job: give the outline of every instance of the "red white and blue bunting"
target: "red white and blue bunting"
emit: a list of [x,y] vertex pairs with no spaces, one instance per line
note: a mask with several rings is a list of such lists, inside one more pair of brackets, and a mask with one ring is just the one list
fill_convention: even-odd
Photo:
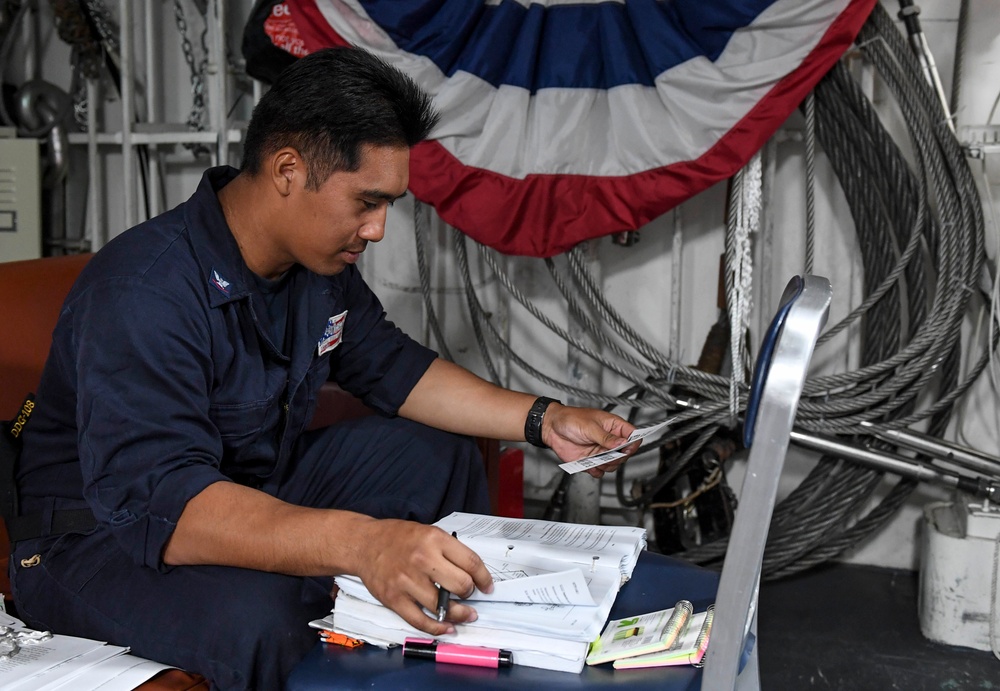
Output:
[[291,0],[275,4],[264,27],[274,44],[298,56],[326,46],[352,44],[370,49],[414,78],[432,97],[443,118],[430,139],[412,152],[410,188],[417,198],[432,205],[443,219],[483,244],[505,253],[543,257],[562,253],[582,241],[637,228],[740,169],[785,120],[817,82],[850,46],[877,0]]

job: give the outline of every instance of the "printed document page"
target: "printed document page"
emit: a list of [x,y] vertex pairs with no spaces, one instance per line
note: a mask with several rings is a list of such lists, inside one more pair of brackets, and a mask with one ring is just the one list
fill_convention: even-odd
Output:
[[102,670],[104,665],[114,658],[121,657],[127,652],[128,648],[105,645],[101,645],[92,650],[48,670],[40,676],[34,678],[34,683],[29,687],[34,691],[53,691],[59,688],[72,689],[76,690],[90,688],[87,684],[80,682],[82,676],[95,669]]
[[52,687],[46,686],[44,691],[81,691],[86,688],[96,691],[130,691],[147,681],[160,672],[174,667],[126,654],[108,660],[98,665],[85,670],[77,677],[58,686]]
[[[23,642],[15,653],[0,661],[0,691],[97,691],[127,691],[141,684],[159,672],[171,667],[127,654],[128,648],[109,645],[101,641],[56,634],[50,638],[36,642]],[[30,631],[23,622],[0,610],[0,626],[6,626],[16,632]]]
[[[14,654],[4,660],[0,660],[0,691],[15,691],[19,689],[33,689],[57,676],[61,677],[72,672],[74,665],[81,657],[105,647],[103,642],[67,636],[55,636],[51,639],[35,644],[25,644]],[[54,676],[43,681],[43,677],[50,673]],[[119,648],[119,654],[124,650]]]
[[603,568],[617,569],[623,582],[630,577],[638,556],[646,545],[646,530],[636,527],[574,524],[532,519],[499,517],[461,512],[454,512],[434,524],[447,532],[456,534],[457,538],[479,554],[497,555],[498,551],[504,553],[506,558],[522,558],[517,555],[535,555],[577,566],[587,572]]

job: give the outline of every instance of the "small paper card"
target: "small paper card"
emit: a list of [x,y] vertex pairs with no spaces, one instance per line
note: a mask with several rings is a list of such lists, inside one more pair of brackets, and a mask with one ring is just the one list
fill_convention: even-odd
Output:
[[560,464],[560,468],[571,474],[603,465],[627,455],[620,450],[638,441],[643,440],[654,435],[659,436],[667,425],[673,422],[672,418],[648,427],[636,429],[626,442],[612,449],[581,459]]

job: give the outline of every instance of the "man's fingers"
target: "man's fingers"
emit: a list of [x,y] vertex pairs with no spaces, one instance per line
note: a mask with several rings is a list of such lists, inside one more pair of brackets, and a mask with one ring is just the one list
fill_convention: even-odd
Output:
[[429,617],[417,603],[413,602],[409,602],[402,605],[397,608],[391,608],[410,625],[417,629],[425,632],[434,636],[445,635],[443,634],[454,633],[454,627],[448,620],[441,622],[437,622],[436,619]]
[[586,472],[594,477],[599,478],[603,477],[607,473],[616,471],[628,460],[629,456],[627,456],[604,464],[597,467],[588,469]]
[[478,555],[455,538],[436,527],[386,519],[377,522],[373,537],[368,543],[373,558],[364,562],[362,580],[376,598],[415,628],[435,636],[453,632],[452,622],[473,621],[477,616],[474,608],[450,598],[446,606],[445,621],[436,621],[441,586],[457,598],[469,597],[475,588],[487,593],[493,590],[492,577]]
[[494,587],[492,577],[484,567],[483,573],[474,577],[474,580],[478,589],[482,592],[488,594],[493,592]]
[[462,604],[452,600],[449,604],[446,620],[457,623],[467,623],[475,621],[478,617],[476,610],[471,606]]
[[460,598],[470,597],[475,587],[486,593],[492,592],[493,588],[492,577],[479,555],[457,540],[453,540],[452,544],[445,551],[445,555],[456,567],[448,574],[455,579],[438,581],[445,585],[451,584],[450,591]]

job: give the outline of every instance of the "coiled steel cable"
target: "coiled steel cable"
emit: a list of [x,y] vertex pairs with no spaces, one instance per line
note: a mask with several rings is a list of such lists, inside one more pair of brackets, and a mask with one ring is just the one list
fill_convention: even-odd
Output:
[[[974,308],[984,259],[984,225],[978,192],[963,153],[915,57],[884,9],[877,4],[856,41],[891,93],[907,133],[909,157],[902,152],[842,61],[816,87],[807,123],[815,122],[815,136],[842,186],[856,229],[864,277],[863,302],[821,337],[817,352],[848,327],[857,331],[862,349],[857,369],[808,378],[798,410],[797,425],[808,432],[871,440],[871,433],[925,423],[928,434],[943,434],[953,406],[986,367],[998,340],[977,344],[979,352],[961,374],[962,322]],[[553,332],[634,384],[622,397],[584,392],[528,366],[495,332],[487,314],[472,296],[469,309],[502,354],[538,380],[587,401],[677,415],[672,430],[644,452],[682,441],[685,446],[669,467],[653,478],[640,478],[630,493],[626,488],[627,465],[615,475],[616,490],[622,506],[643,508],[655,493],[674,479],[720,429],[729,426],[729,379],[674,362],[630,326],[606,299],[576,250],[567,254],[568,279],[561,275],[554,260],[546,263],[559,291],[584,314],[579,302],[589,303],[593,317],[583,326],[622,361],[618,364],[570,339],[502,274],[491,250],[481,247],[480,252],[510,294]],[[825,456],[776,508],[765,556],[764,577],[771,578],[792,573],[834,557],[883,528],[917,485],[906,477],[895,482],[873,508],[866,509],[885,481],[882,472]],[[681,556],[704,563],[716,562],[725,552],[725,540],[690,549]],[[463,236],[455,237],[461,271],[467,272]],[[644,369],[647,376],[630,380],[626,370]],[[679,408],[671,403],[687,397],[693,405]],[[745,390],[739,396],[740,410],[746,409]],[[483,340],[484,357],[491,357]]]

